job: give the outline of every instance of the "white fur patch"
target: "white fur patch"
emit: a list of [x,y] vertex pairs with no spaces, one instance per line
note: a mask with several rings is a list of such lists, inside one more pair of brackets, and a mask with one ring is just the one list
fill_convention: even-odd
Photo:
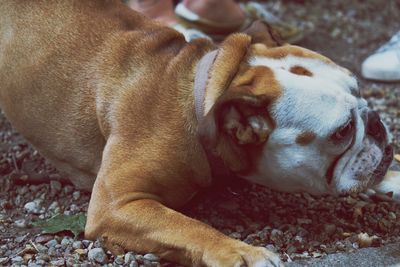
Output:
[[[289,55],[285,57],[277,59],[264,57],[257,57],[250,59],[249,64],[253,66],[266,66],[272,70],[276,79],[283,89],[283,95],[276,103],[273,111],[278,117],[278,123],[288,124],[293,125],[293,121],[287,120],[290,118],[300,118],[294,114],[301,114],[304,120],[297,123],[302,123],[304,128],[327,132],[332,130],[326,122],[332,121],[332,127],[336,127],[344,123],[349,118],[344,115],[356,106],[357,99],[351,93],[352,88],[357,88],[357,81],[348,71],[334,64],[331,64],[316,58],[306,58]],[[296,66],[301,67],[311,72],[312,76],[299,75],[291,72],[290,69]]]

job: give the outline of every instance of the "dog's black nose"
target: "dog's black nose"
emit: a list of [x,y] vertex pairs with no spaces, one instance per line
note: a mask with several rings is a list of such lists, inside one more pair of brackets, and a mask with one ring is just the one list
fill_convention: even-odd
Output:
[[379,143],[383,142],[384,141],[386,137],[386,133],[385,128],[378,113],[375,111],[370,110],[372,111],[368,111],[367,118],[368,116],[367,123],[366,133],[375,139]]

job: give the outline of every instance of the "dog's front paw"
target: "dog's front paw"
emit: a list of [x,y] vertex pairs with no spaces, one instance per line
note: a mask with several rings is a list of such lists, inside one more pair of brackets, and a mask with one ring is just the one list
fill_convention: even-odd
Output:
[[230,244],[225,246],[216,247],[211,251],[203,253],[203,259],[206,266],[231,267],[282,267],[284,266],[278,255],[262,247],[257,247],[251,246],[239,241],[234,241]]
[[383,180],[381,183],[375,186],[375,190],[380,193],[384,193],[392,192],[393,194],[393,198],[395,201],[400,203],[400,171],[388,171]]

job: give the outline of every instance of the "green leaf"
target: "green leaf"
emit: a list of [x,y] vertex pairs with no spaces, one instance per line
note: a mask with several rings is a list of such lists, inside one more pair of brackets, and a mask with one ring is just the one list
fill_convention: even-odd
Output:
[[33,222],[32,225],[42,229],[44,233],[55,233],[63,231],[70,231],[76,236],[84,232],[86,221],[86,214],[82,213],[68,216],[62,214],[58,214],[46,220],[38,221]]

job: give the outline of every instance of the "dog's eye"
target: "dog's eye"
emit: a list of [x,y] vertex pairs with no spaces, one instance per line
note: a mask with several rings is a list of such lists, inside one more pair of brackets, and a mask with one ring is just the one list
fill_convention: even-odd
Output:
[[354,126],[354,121],[351,119],[345,124],[341,127],[333,134],[332,133],[331,139],[338,141],[346,139],[352,132],[353,134]]

